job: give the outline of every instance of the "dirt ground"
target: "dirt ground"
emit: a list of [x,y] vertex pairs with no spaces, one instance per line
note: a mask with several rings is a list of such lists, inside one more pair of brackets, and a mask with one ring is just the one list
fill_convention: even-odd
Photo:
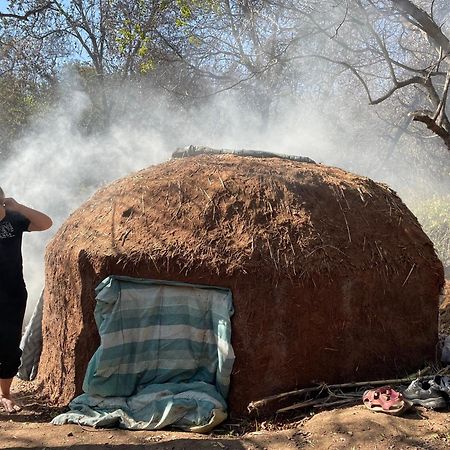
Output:
[[[30,384],[15,380],[13,386],[16,396],[25,408],[19,413],[11,416],[0,410],[0,449],[81,450],[283,450],[307,449],[348,450],[442,450],[450,448],[450,410],[435,411],[417,407],[400,417],[370,411],[361,405],[319,412],[310,411],[308,416],[299,419],[281,420],[277,423],[257,420],[244,424],[228,421],[209,435],[203,435],[172,431],[131,431],[107,429],[100,430],[76,425],[55,426],[48,422],[63,410],[38,404]],[[441,305],[441,333],[450,334],[450,284],[447,280],[445,297]]]
[[401,417],[397,417],[369,411],[362,405],[320,412],[298,421],[292,421],[281,426],[271,423],[255,421],[246,427],[248,431],[244,434],[242,424],[227,423],[209,435],[203,435],[172,431],[131,431],[106,429],[102,430],[74,425],[55,426],[48,423],[60,410],[45,408],[35,403],[29,396],[18,393],[25,407],[23,411],[15,415],[0,414],[0,448],[5,449],[80,450],[245,450],[345,449],[350,450],[418,449],[435,450],[448,449],[450,445],[450,411],[440,412],[417,408]]

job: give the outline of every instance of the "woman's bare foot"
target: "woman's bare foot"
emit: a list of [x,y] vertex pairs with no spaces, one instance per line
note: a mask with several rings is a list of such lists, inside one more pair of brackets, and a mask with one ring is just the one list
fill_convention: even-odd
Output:
[[17,404],[15,402],[11,397],[0,396],[0,403],[3,407],[9,414],[13,414],[19,412],[22,408]]

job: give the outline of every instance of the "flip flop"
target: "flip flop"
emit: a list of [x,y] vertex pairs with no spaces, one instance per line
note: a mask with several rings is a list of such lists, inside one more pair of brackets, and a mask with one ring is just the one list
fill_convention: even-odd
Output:
[[369,409],[376,412],[381,412],[393,415],[400,415],[412,406],[408,400],[404,399],[402,394],[396,391],[389,386],[384,386],[379,388],[365,391],[363,395],[363,404]]

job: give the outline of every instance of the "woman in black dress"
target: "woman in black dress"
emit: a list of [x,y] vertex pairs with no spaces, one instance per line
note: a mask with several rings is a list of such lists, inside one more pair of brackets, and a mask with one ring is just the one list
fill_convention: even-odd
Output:
[[23,231],[42,231],[51,227],[53,221],[45,214],[16,202],[13,198],[6,198],[2,189],[0,187],[0,404],[9,414],[21,410],[11,395],[10,386],[20,364],[21,351],[19,347],[26,304],[27,294],[23,276],[21,247]]

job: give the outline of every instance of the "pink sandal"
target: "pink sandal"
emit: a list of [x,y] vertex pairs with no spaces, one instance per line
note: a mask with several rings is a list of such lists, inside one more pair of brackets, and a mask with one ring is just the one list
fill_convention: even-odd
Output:
[[363,395],[363,402],[366,407],[372,411],[381,412],[394,415],[399,415],[411,407],[411,403],[403,398],[402,394],[396,391],[389,386],[384,386],[379,388],[365,391]]

